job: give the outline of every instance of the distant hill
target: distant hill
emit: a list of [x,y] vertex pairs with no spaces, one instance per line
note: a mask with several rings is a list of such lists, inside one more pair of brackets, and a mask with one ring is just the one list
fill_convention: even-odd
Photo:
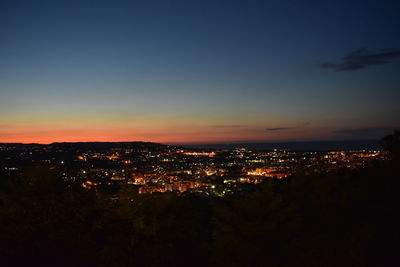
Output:
[[164,148],[168,146],[159,143],[147,142],[134,141],[136,142],[75,142],[77,143],[71,142],[59,142],[50,144],[49,146],[55,147],[66,148],[74,148],[91,149],[91,148],[95,149],[99,149],[122,148],[149,148],[147,149]]
[[[304,151],[308,150],[313,151],[340,150],[382,150],[378,140],[348,140],[346,141],[314,141],[292,142],[246,142],[229,143],[207,144],[179,145],[175,145],[172,147],[200,148],[201,149],[232,149],[242,147],[252,150],[266,150],[281,149],[295,151]],[[34,143],[30,144],[14,143],[0,143],[0,146],[27,147],[46,147],[65,149],[100,149],[123,148],[144,149],[155,150],[168,148],[169,145],[151,142],[133,141],[135,142],[58,142],[50,144],[38,144]]]
[[69,150],[70,149],[100,149],[123,148],[144,149],[155,150],[165,148],[169,146],[167,145],[150,142],[144,142],[137,141],[133,142],[59,142],[48,144],[38,144],[34,143],[30,144],[14,143],[0,143],[0,146],[6,146],[21,147],[19,148],[26,147],[26,148],[33,147],[44,147],[65,149]]

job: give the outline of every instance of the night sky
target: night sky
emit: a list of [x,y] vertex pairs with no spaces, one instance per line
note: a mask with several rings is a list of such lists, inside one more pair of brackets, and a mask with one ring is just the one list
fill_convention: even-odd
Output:
[[233,1],[189,1],[120,1],[116,0],[102,1],[36,1],[1,0],[0,5],[0,142],[113,141],[150,141],[168,143],[200,143],[246,141],[340,140],[381,138],[400,125],[400,0],[350,1],[282,1]]

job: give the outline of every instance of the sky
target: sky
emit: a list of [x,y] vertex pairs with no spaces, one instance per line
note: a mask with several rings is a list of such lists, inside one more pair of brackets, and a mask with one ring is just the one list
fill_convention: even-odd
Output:
[[269,1],[246,0],[158,1],[123,1],[117,0],[99,1],[40,1],[1,0],[0,5],[0,142],[43,143],[89,141],[147,141],[178,144],[201,143],[269,141],[343,140],[380,138],[400,127],[400,2],[396,0],[362,1],[279,0]]

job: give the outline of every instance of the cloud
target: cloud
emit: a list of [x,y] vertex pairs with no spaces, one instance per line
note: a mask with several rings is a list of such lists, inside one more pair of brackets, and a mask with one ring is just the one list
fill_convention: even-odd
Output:
[[275,128],[267,128],[264,130],[269,131],[281,131],[290,129],[292,128],[282,127],[279,127]]
[[389,133],[395,129],[393,128],[386,128],[380,127],[376,127],[374,128],[348,128],[335,130],[334,133],[338,134],[351,135],[357,135],[376,134]]
[[342,63],[335,63],[329,62],[321,64],[321,67],[324,68],[332,69],[336,71],[350,71],[359,70],[371,65],[383,64],[387,64],[394,60],[395,58],[400,57],[400,50],[393,51],[389,52],[376,52],[370,51],[367,49],[364,48],[357,50],[342,58]]
[[210,125],[210,127],[215,128],[237,128],[246,127],[243,125]]

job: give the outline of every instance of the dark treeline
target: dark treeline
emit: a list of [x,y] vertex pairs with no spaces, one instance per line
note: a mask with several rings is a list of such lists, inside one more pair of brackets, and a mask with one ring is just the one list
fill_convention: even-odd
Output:
[[384,143],[393,156],[391,161],[375,162],[373,166],[356,171],[344,170],[340,173],[309,176],[299,174],[284,180],[269,180],[248,190],[246,194],[234,195],[220,199],[209,199],[192,196],[178,196],[168,193],[137,196],[124,187],[119,188],[120,202],[111,201],[109,196],[84,190],[79,184],[68,183],[58,178],[57,171],[37,168],[27,172],[23,176],[1,183],[0,200],[0,264],[7,266],[393,266],[400,261],[398,247],[400,222],[397,217],[399,200],[400,168],[398,144],[399,134],[395,133],[392,137],[385,138]]

